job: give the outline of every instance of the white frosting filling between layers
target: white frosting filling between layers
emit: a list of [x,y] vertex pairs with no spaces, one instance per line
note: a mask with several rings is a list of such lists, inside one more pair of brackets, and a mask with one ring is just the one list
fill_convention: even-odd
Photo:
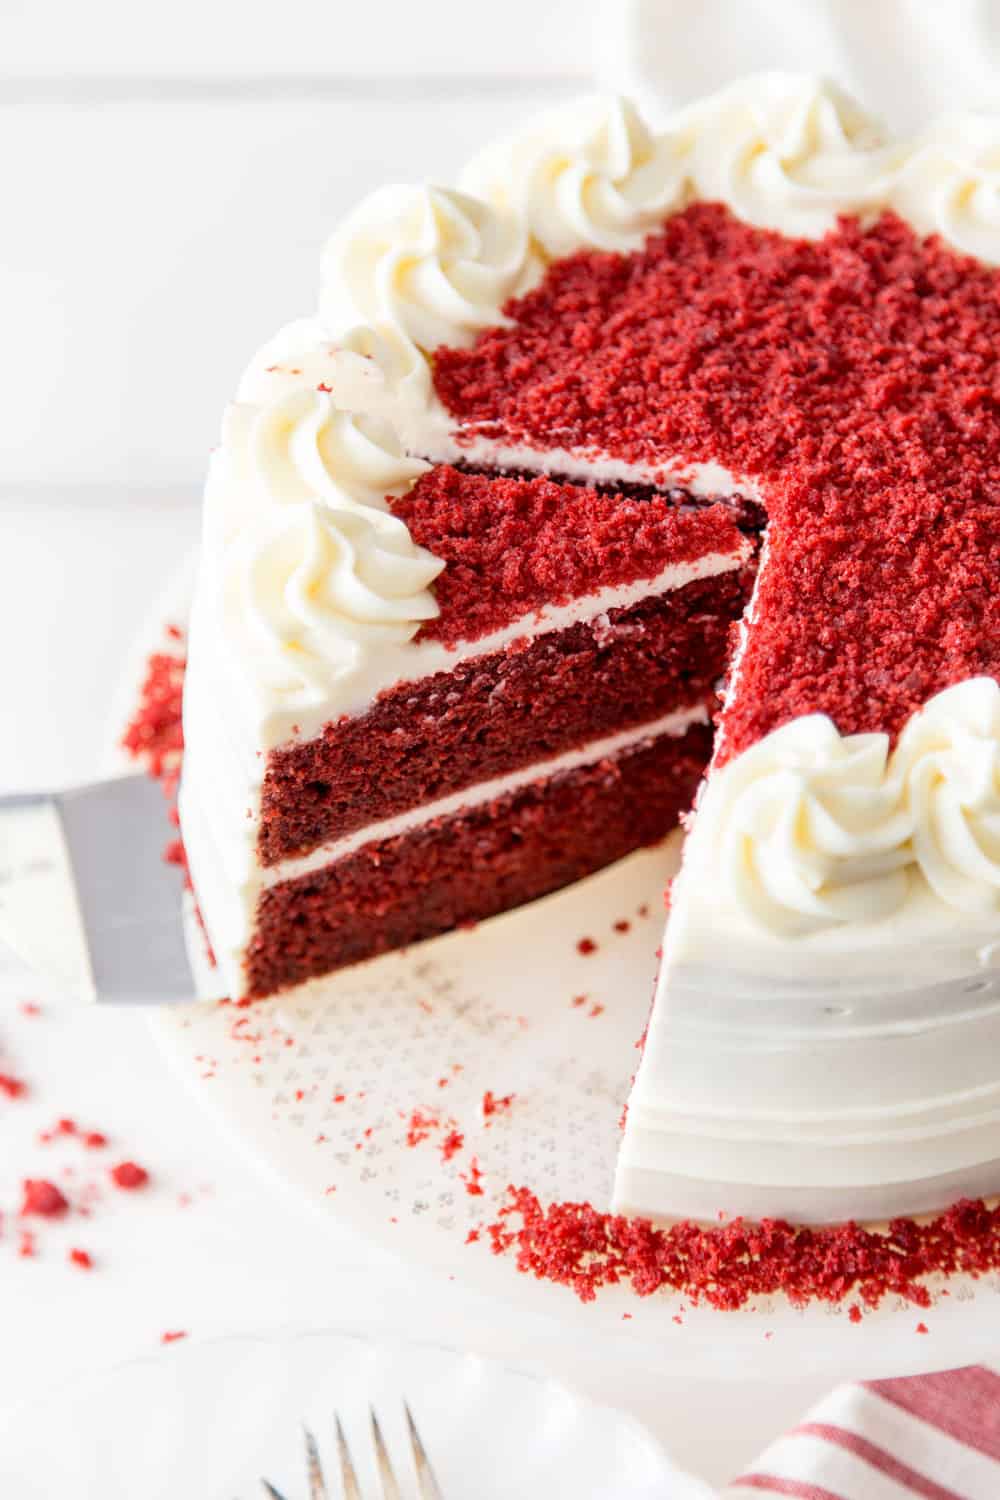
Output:
[[[197,871],[197,892],[203,907],[216,960],[230,995],[240,994],[244,984],[242,968],[243,953],[252,933],[258,899],[263,890],[329,867],[366,846],[412,832],[437,819],[453,817],[537,783],[621,755],[663,737],[680,738],[694,725],[708,723],[708,707],[699,703],[506,774],[473,785],[321,845],[306,855],[289,858],[264,869],[254,858],[257,819],[249,819],[241,838],[232,839],[229,812],[220,817],[211,777],[205,775],[199,755],[197,776],[185,779],[181,797],[185,844],[192,869]],[[231,794],[231,786],[217,784],[214,788],[223,799]],[[195,713],[202,708],[196,699]]]
[[378,823],[374,823],[318,847],[306,855],[286,859],[262,870],[262,884],[265,888],[312,873],[348,856],[369,843],[380,842],[399,836],[437,819],[449,817],[499,799],[537,782],[617,756],[623,752],[661,737],[681,737],[693,724],[708,724],[709,711],[703,703],[677,710],[660,718],[576,748],[544,761],[537,762],[505,775],[486,780]]

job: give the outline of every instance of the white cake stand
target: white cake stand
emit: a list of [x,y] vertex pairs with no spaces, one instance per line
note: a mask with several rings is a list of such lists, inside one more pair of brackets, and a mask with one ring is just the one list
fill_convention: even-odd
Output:
[[[508,1184],[528,1186],[544,1201],[583,1200],[603,1208],[609,1201],[620,1116],[652,992],[664,885],[679,852],[676,839],[520,910],[304,987],[291,997],[242,1009],[208,1003],[163,1010],[152,1017],[155,1034],[179,1075],[241,1149],[315,1210],[318,1223],[345,1222],[411,1263],[452,1277],[510,1307],[544,1312],[573,1329],[692,1377],[787,1381],[796,1368],[837,1379],[908,1373],[994,1357],[1000,1332],[1000,1277],[950,1280],[926,1311],[892,1298],[854,1325],[842,1309],[817,1303],[796,1311],[780,1297],[728,1314],[664,1293],[641,1299],[627,1288],[608,1289],[584,1306],[568,1289],[519,1274],[512,1254],[496,1257],[474,1232],[492,1218]],[[163,626],[186,620],[192,568],[187,566],[156,603],[123,677],[110,743],[131,711],[144,661],[163,641]],[[481,1107],[485,1093],[514,1100],[486,1121]],[[441,1148],[453,1129],[464,1139],[448,1161]],[[576,945],[592,938],[597,950],[584,956]]]

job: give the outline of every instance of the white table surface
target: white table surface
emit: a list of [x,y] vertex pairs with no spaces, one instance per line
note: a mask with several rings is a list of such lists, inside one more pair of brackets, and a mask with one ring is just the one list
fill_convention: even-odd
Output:
[[[251,348],[281,321],[309,308],[321,235],[348,202],[383,178],[450,172],[473,147],[542,98],[579,89],[583,67],[579,37],[551,67],[503,59],[506,82],[463,79],[436,92],[425,83],[320,86],[281,50],[277,79],[249,91],[224,80],[128,82],[153,67],[142,55],[103,69],[121,75],[113,88],[100,78],[103,49],[73,81],[44,66],[49,38],[30,25],[18,89],[0,95],[2,124],[31,147],[4,159],[5,247],[0,259],[0,321],[5,337],[0,445],[0,789],[65,784],[95,774],[106,746],[106,718],[127,651],[156,594],[193,545],[198,530],[197,477],[237,370]],[[328,1228],[233,1152],[162,1062],[140,1014],[63,1012],[33,979],[0,975],[0,1060],[33,1084],[31,1100],[0,1103],[0,1407],[75,1372],[154,1348],[167,1328],[202,1338],[233,1331],[337,1326],[432,1341],[543,1368],[646,1421],[681,1463],[718,1482],[729,1476],[823,1392],[807,1368],[791,1372],[784,1387],[696,1386],[643,1357],[610,1357],[587,1332],[585,1308],[573,1335],[546,1319],[524,1318],[375,1251],[335,1220]],[[18,1260],[10,1218],[21,1176],[52,1165],[33,1134],[65,1113],[98,1126],[155,1175],[141,1202],[113,1192],[85,1233],[99,1266],[89,1276],[71,1268],[60,1249],[36,1261]],[[46,1013],[34,1022],[19,1015],[17,1000],[42,993]],[[232,69],[253,72],[254,61],[238,53]],[[200,24],[204,7],[180,7]]]

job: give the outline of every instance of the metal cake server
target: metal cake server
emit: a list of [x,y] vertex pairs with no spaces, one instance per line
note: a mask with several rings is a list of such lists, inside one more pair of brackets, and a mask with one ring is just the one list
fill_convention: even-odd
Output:
[[162,788],[142,773],[57,792],[0,796],[0,940],[35,969],[59,981],[70,998],[84,1003],[157,1005],[192,1001],[197,994],[184,936],[182,871],[163,858],[169,834]]

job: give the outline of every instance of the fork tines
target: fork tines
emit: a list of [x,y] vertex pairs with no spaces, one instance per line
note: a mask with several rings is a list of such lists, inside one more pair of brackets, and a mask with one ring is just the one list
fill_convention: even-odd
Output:
[[[408,1436],[420,1500],[444,1500],[408,1403],[403,1402]],[[402,1500],[402,1494],[383,1433],[374,1409],[369,1407],[372,1438],[382,1500]],[[365,1500],[340,1416],[335,1414],[335,1431],[343,1500]],[[330,1500],[316,1440],[309,1428],[303,1428],[310,1500]],[[284,1500],[283,1496],[264,1478],[262,1485],[269,1500]]]

